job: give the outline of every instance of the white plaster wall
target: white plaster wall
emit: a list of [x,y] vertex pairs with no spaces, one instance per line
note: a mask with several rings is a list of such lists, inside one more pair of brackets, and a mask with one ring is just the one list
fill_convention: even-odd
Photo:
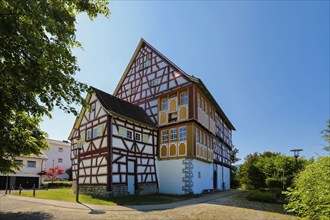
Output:
[[[222,190],[226,190],[230,189],[230,169],[226,167],[223,167],[223,170],[221,165],[217,165],[218,173],[218,189]],[[225,189],[223,189],[223,185],[222,182],[226,183],[225,184]],[[223,175],[222,177],[222,173],[223,171]]]
[[[43,168],[45,159],[34,157],[15,157],[16,160],[22,160],[23,165],[20,168],[20,170],[15,170],[15,174],[10,174],[10,176],[21,176],[34,177],[38,177],[40,176],[36,174],[43,170],[41,169]],[[36,163],[36,167],[27,167],[28,160],[29,161],[35,161]]]
[[184,193],[182,189],[183,183],[182,179],[183,177],[182,170],[184,167],[182,163],[182,160],[165,160],[161,161],[157,160],[156,163],[156,168],[158,176],[159,188],[160,193],[178,194],[182,194]]
[[[208,163],[197,160],[193,160],[193,188],[192,186],[193,193],[197,194],[202,193],[203,190],[206,189],[213,189],[213,165],[212,163]],[[200,179],[198,175],[198,174],[200,171]]]
[[230,188],[230,168],[224,167],[224,178],[225,186],[225,190],[229,190]]
[[[59,166],[65,170],[71,167],[71,160],[70,155],[71,151],[71,147],[70,143],[66,143],[62,141],[47,139],[47,141],[51,146],[50,150],[48,151],[44,151],[44,154],[49,158],[45,161],[44,168],[46,170],[53,167],[54,166]],[[64,173],[64,174],[57,176],[60,178],[69,178],[68,174]],[[62,158],[62,163],[59,163],[57,159]],[[59,152],[58,148],[63,148],[63,152]],[[46,181],[49,178],[45,177]]]

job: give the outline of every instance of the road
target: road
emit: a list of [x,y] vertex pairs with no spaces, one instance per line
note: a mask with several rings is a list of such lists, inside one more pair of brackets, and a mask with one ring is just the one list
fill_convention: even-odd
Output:
[[115,219],[286,219],[298,219],[292,216],[274,212],[274,205],[254,202],[247,202],[239,198],[242,192],[236,191],[228,191],[212,194],[194,199],[174,203],[158,205],[132,206],[114,206],[96,205],[82,204],[69,202],[22,197],[9,195],[1,195],[0,200],[0,219],[13,219],[17,220],[24,219]]

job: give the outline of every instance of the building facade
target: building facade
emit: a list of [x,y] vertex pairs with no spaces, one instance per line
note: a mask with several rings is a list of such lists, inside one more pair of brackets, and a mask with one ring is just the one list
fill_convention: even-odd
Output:
[[[51,146],[49,151],[44,151],[44,153],[47,157],[47,159],[44,164],[44,170],[58,166],[65,170],[69,169],[71,166],[71,156],[70,158],[71,152],[71,144],[67,141],[62,141],[50,139],[47,139],[48,144]],[[58,175],[57,178],[62,179],[68,179],[69,177],[70,176],[66,173],[60,175]],[[49,180],[49,179],[46,175],[44,178],[45,180]]]
[[[154,173],[159,192],[176,194],[201,193],[205,190],[225,190],[230,188],[230,152],[232,148],[232,132],[235,128],[201,80],[195,77],[188,75],[143,39],[141,39],[123,75],[114,92],[114,96],[135,106],[139,106],[156,126],[153,132],[156,140],[152,142],[154,149],[151,156],[157,159],[150,169],[155,169]],[[105,155],[107,161],[112,161],[105,172],[108,182],[113,180],[114,170],[118,169],[113,164],[113,153],[109,149],[110,154]],[[106,148],[112,149],[114,143],[109,135],[110,139]],[[74,133],[78,128],[76,124],[69,138],[73,141]],[[126,176],[121,178],[128,179],[128,163],[125,161]],[[122,182],[122,188],[129,188],[128,181]],[[104,119],[104,123],[114,123],[110,118]],[[101,116],[94,116],[93,120],[99,121]],[[123,125],[128,130],[132,125],[128,124]],[[75,161],[78,155],[73,155],[73,161]],[[135,175],[139,175],[139,171],[134,170]],[[111,192],[112,188],[108,186],[107,190]],[[73,153],[76,146],[72,145]],[[139,191],[135,186],[135,193]],[[117,114],[123,114],[119,110]]]
[[11,174],[5,175],[0,173],[0,189],[5,189],[6,187],[11,188],[18,189],[20,185],[23,189],[29,189],[33,187],[34,184],[37,189],[43,181],[43,179],[38,173],[42,171],[44,168],[45,161],[47,160],[47,156],[45,154],[41,154],[37,156],[29,156],[15,157],[14,161],[20,165],[20,170],[15,170],[15,174]]

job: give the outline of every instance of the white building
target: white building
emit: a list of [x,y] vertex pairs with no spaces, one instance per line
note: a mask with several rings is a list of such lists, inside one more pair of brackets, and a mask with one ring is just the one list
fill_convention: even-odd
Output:
[[32,188],[34,184],[38,188],[43,181],[42,177],[41,177],[37,174],[43,170],[44,170],[45,161],[47,160],[47,156],[45,154],[41,154],[37,156],[31,155],[33,156],[15,157],[14,161],[19,164],[20,164],[20,170],[17,170],[15,174],[4,175],[0,173],[0,189],[5,189],[6,185],[6,180],[8,183],[8,187],[12,187],[16,189],[21,185],[24,188]]
[[[50,139],[47,139],[47,141],[51,147],[49,151],[44,151],[44,154],[49,158],[45,161],[44,170],[46,170],[53,167],[58,166],[65,170],[71,167],[71,162],[70,153],[71,151],[70,146],[71,148],[70,142],[66,141],[62,141]],[[63,174],[58,176],[58,178],[63,179],[68,179],[69,175],[65,173]],[[50,179],[46,176],[45,177],[45,181],[46,180]]]

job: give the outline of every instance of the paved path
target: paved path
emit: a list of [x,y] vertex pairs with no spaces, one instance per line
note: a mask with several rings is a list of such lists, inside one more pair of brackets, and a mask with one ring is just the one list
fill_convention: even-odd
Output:
[[27,197],[23,197],[8,195],[0,197],[0,219],[13,219],[17,220],[22,219],[97,219],[265,219],[269,218],[274,219],[288,219],[290,216],[274,213],[231,206],[225,203],[232,197],[241,192],[238,191],[229,191],[216,193],[193,199],[173,203],[157,205],[129,206],[116,206],[98,205],[84,204],[61,201],[50,200]]

